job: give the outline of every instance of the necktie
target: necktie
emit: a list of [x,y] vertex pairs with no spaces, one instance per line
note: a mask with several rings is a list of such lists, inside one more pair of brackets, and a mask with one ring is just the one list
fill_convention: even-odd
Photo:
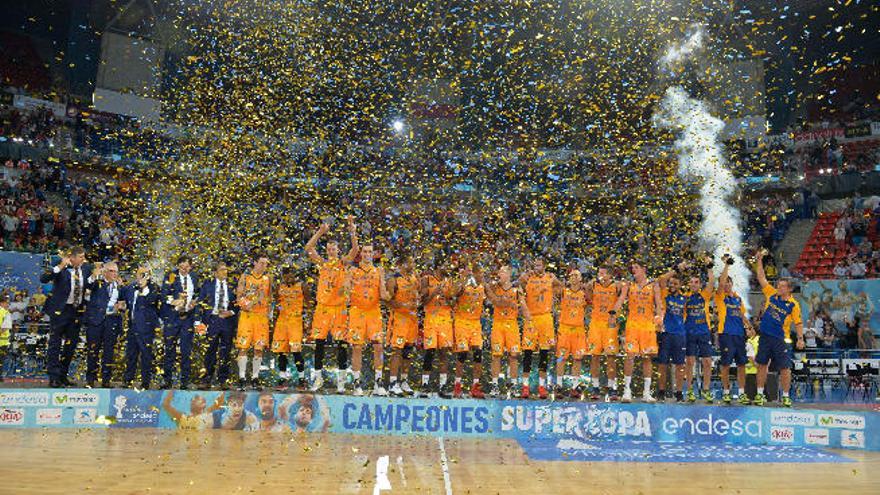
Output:
[[78,267],[73,270],[73,306],[79,306],[81,302],[82,290],[81,277],[80,272]]
[[115,308],[114,306],[116,302],[114,295],[115,289],[116,291],[116,286],[115,281],[109,285],[108,292],[108,299],[107,314],[115,314]]
[[218,309],[218,311],[224,311],[226,303],[225,300],[225,282],[220,282]]

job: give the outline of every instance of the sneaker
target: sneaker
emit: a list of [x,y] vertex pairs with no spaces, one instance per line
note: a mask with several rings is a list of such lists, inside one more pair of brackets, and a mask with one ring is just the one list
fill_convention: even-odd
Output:
[[372,395],[377,396],[383,397],[388,396],[388,392],[384,387],[377,383],[374,387],[373,392],[372,390]]
[[732,400],[732,398],[730,394],[729,393],[725,393],[722,397],[722,402],[725,404],[731,404]]
[[497,383],[493,383],[489,393],[490,397],[497,398],[501,395],[501,392]]
[[681,391],[677,391],[674,395],[675,397],[675,401],[678,403],[684,402],[684,396],[682,392]]
[[738,400],[739,404],[744,405],[749,405],[751,402],[747,395],[743,394],[739,396]]
[[461,398],[463,389],[461,382],[457,382],[454,384],[453,397],[456,398]]
[[596,401],[600,400],[602,396],[601,391],[599,387],[593,387],[591,393],[590,398],[592,401]]
[[415,393],[415,397],[418,398],[428,398],[430,397],[430,393],[427,387],[427,385],[422,385]]
[[284,378],[280,379],[276,385],[276,389],[280,391],[284,391],[288,389],[290,385],[290,381]]
[[539,386],[538,389],[538,395],[539,399],[544,400],[548,399],[548,392],[545,386]]
[[476,399],[481,399],[485,398],[485,394],[482,390],[480,382],[475,382],[477,383],[473,383],[470,389],[470,394],[471,398]]
[[792,401],[790,397],[791,396],[784,396],[782,399],[782,407],[784,407],[788,408],[792,407]]
[[584,388],[579,385],[571,389],[570,393],[570,397],[575,400],[581,400],[583,395],[583,389]]
[[398,397],[403,396],[404,393],[399,383],[395,382],[392,386],[390,390],[391,395]]
[[246,381],[244,378],[240,378],[238,382],[238,391],[245,391],[247,387],[246,386]]
[[694,391],[689,390],[687,393],[687,400],[689,403],[693,403],[696,402],[696,395],[692,392]]
[[619,397],[616,389],[611,389],[613,390],[609,390],[607,400],[610,402],[617,402],[619,399]]
[[403,379],[400,383],[400,388],[403,392],[404,394],[408,395],[412,395],[414,392],[407,381]]
[[439,397],[444,399],[448,399],[452,398],[452,392],[450,388],[450,385],[447,381],[447,383],[440,387],[439,391],[438,392]]
[[337,393],[340,394],[345,394],[346,392],[346,385],[345,376],[337,376]]
[[259,378],[252,378],[251,381],[251,386],[253,390],[260,391],[262,388],[261,382],[260,382]]
[[631,389],[626,388],[628,389],[625,389],[621,399],[621,402],[625,403],[629,403],[632,402],[632,394]]
[[364,392],[360,385],[358,385],[360,384],[356,385],[353,391],[353,395],[356,396],[363,396],[364,394]]
[[667,397],[667,392],[664,390],[658,390],[656,398],[657,403],[658,402],[665,402],[665,401]]
[[303,391],[307,389],[307,383],[305,377],[301,377],[297,379],[297,389],[301,391]]
[[310,389],[311,392],[319,392],[323,386],[323,374],[319,372],[314,375],[314,376],[312,385]]
[[655,403],[658,401],[651,395],[650,391],[645,391],[647,392],[644,392],[642,397],[642,401],[646,403]]
[[756,394],[754,399],[752,400],[752,404],[756,405],[757,406],[763,406],[766,400],[766,398],[764,394]]
[[529,399],[530,397],[530,389],[529,385],[525,384],[523,384],[521,388],[520,398],[525,399]]
[[708,403],[713,403],[714,399],[714,395],[711,391],[707,390],[702,392],[702,396],[703,400]]

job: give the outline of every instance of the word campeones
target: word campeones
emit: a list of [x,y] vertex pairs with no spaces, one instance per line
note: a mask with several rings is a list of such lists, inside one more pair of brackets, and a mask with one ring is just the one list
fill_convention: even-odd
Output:
[[458,407],[442,405],[374,404],[365,404],[345,403],[342,412],[342,424],[344,429],[349,430],[416,432],[479,433],[488,433],[490,425],[490,413],[488,407]]

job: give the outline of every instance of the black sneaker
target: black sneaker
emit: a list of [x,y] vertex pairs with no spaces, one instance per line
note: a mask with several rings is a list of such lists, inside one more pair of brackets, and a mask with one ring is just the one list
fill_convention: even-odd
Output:
[[297,381],[297,389],[303,391],[305,391],[308,387],[307,381],[304,377],[300,377]]
[[[149,390],[150,386],[150,383],[148,382],[142,382],[140,386],[142,390]],[[128,388],[130,388],[129,386]]]
[[501,391],[497,383],[493,383],[490,390],[489,395],[493,398],[497,398],[501,395]]
[[276,385],[276,389],[280,391],[284,391],[288,389],[290,386],[290,380],[286,379],[279,379]]
[[247,387],[246,381],[244,378],[240,378],[238,382],[238,390],[241,391],[245,391]]
[[422,384],[415,392],[415,397],[418,398],[428,398],[430,397],[429,386],[428,384]]
[[452,397],[452,388],[449,381],[445,385],[441,386],[438,392],[439,397],[445,399],[451,399]]
[[260,382],[259,378],[252,378],[251,381],[251,387],[253,390],[260,391],[262,388],[261,382]]
[[676,391],[675,394],[675,401],[679,403],[684,402],[684,396],[682,392],[680,391]]
[[172,388],[172,383],[169,381],[165,381],[160,388],[163,390],[168,390]]
[[656,397],[656,401],[661,402],[665,401],[665,400],[667,396],[667,392],[664,390],[658,390],[657,393]]
[[181,381],[179,390],[189,390],[190,388],[190,386],[188,382],[182,382]]

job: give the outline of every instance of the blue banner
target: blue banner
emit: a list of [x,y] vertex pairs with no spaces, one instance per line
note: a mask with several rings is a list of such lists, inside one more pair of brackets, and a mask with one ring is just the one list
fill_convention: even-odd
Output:
[[863,320],[867,318],[872,329],[880,328],[880,314],[876,310],[880,305],[880,279],[864,279],[862,280],[817,280],[806,282],[802,287],[801,298],[803,318],[806,327],[807,320],[821,311],[829,315],[839,331],[846,331],[845,322],[857,316]]
[[26,289],[31,295],[41,286],[39,278],[43,270],[43,264],[44,256],[35,254],[6,251],[0,251],[0,287],[11,287],[19,290]]
[[453,437],[507,438],[554,447],[563,439],[567,445],[595,442],[628,442],[661,444],[773,446],[880,450],[880,413],[871,411],[835,411],[726,406],[525,401],[401,399],[265,392],[91,390],[59,390],[33,389],[0,392],[0,426],[19,427],[53,426],[66,427],[107,426],[118,428],[146,427],[192,429],[225,429],[249,431],[322,432],[388,435],[423,435]]

